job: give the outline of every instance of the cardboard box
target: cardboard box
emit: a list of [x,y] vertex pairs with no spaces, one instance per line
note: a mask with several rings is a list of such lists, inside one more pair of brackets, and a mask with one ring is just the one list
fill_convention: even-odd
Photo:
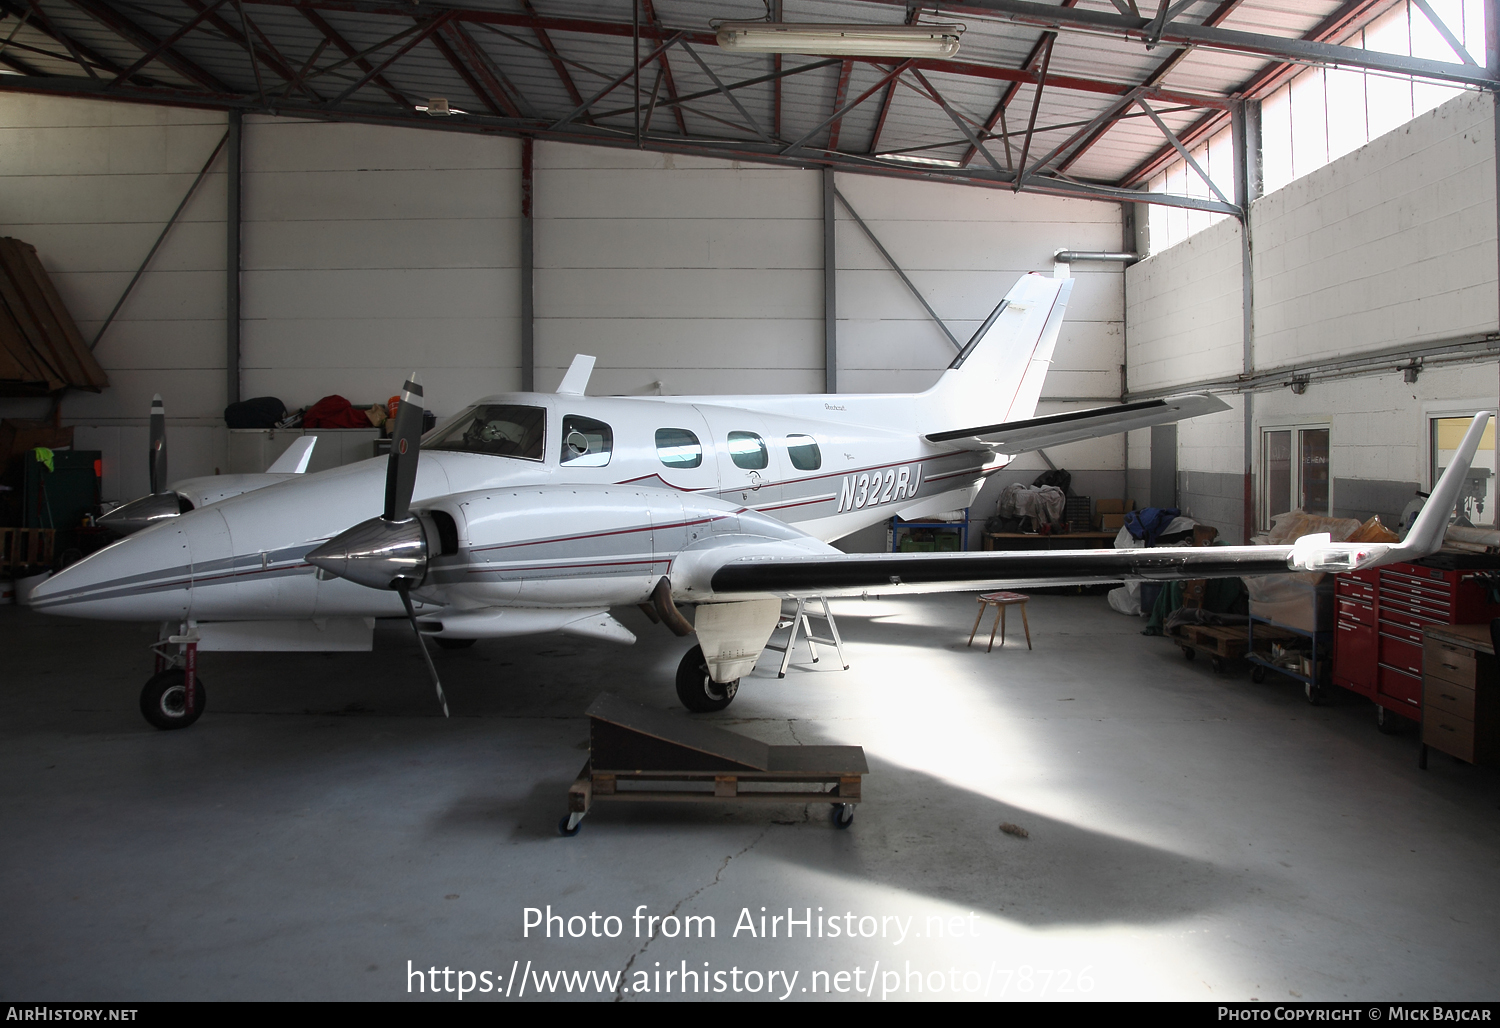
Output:
[[1120,499],[1100,498],[1095,501],[1097,512],[1101,514],[1122,514],[1135,509],[1134,501],[1130,499]]
[[1125,518],[1125,513],[1104,513],[1099,516],[1100,530],[1105,531],[1117,531],[1124,526]]

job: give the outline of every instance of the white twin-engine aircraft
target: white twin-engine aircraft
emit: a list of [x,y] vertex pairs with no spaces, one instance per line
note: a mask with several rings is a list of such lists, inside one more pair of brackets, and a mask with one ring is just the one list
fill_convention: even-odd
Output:
[[[518,393],[485,398],[420,437],[422,392],[414,377],[404,385],[389,461],[374,460],[283,480],[160,520],[54,575],[33,592],[33,606],[53,614],[166,623],[163,640],[183,649],[142,691],[142,712],[158,727],[183,727],[201,713],[204,693],[195,671],[196,650],[369,649],[374,618],[407,613],[442,699],[424,637],[452,647],[481,639],[556,631],[625,644],[636,638],[609,610],[635,604],[679,635],[698,636],[677,671],[677,694],[691,711],[722,710],[758,659],[788,598],[1211,577],[1360,568],[1423,556],[1437,549],[1487,416],[1479,416],[1403,545],[1331,543],[1325,534],[1280,546],[932,554],[844,554],[829,542],[895,515],[910,519],[970,506],[986,476],[1006,466],[1013,454],[1227,409],[1212,396],[1195,395],[1033,418],[1073,281],[1024,275],[931,388],[919,394],[592,398],[582,395],[594,358],[578,357],[556,394]],[[694,607],[691,624],[678,608]]]

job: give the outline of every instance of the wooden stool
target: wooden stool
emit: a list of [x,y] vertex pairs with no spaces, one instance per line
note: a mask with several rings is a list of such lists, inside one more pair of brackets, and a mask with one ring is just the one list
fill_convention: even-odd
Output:
[[1002,647],[1005,639],[1005,626],[1006,608],[1011,605],[1020,604],[1021,612],[1028,648],[1032,649],[1029,634],[1029,623],[1027,619],[1026,606],[1029,597],[1024,594],[1004,591],[979,595],[978,600],[980,607],[967,645],[971,645],[987,606],[994,605],[997,609],[996,619],[992,629],[989,646],[986,652],[992,652],[996,628],[999,630]]

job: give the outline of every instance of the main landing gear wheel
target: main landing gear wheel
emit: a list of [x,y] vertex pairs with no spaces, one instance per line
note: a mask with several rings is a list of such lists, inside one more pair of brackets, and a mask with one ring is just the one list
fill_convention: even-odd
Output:
[[201,676],[195,676],[193,709],[188,710],[186,702],[185,671],[180,668],[170,668],[155,675],[145,684],[140,695],[140,709],[146,720],[158,729],[169,730],[188,727],[202,715],[206,701],[206,691]]
[[434,640],[439,647],[448,650],[457,650],[467,648],[473,646],[477,640],[472,638],[450,638],[439,636],[435,636]]
[[855,806],[851,802],[841,804],[834,804],[832,808],[832,818],[835,828],[842,830],[849,828],[854,820]]
[[705,713],[718,711],[727,707],[736,695],[739,683],[738,679],[728,683],[716,683],[711,678],[700,646],[695,646],[684,655],[677,669],[675,682],[677,694],[680,700],[689,711]]

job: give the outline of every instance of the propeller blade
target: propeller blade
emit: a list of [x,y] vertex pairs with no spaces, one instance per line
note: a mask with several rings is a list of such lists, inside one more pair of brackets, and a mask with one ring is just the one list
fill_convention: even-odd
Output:
[[165,493],[168,487],[167,470],[167,455],[164,404],[160,395],[155,395],[152,400],[149,424],[149,439],[148,466],[151,494]]
[[409,506],[415,483],[423,410],[423,392],[415,371],[403,385],[393,431],[387,472],[385,506],[383,517],[388,522],[405,521],[409,516]]
[[[450,716],[446,698],[435,667],[417,622],[409,593],[409,588],[403,587],[397,587],[406,610],[408,618],[415,634],[425,662],[427,666],[445,717]],[[403,408],[406,400],[403,396]]]

